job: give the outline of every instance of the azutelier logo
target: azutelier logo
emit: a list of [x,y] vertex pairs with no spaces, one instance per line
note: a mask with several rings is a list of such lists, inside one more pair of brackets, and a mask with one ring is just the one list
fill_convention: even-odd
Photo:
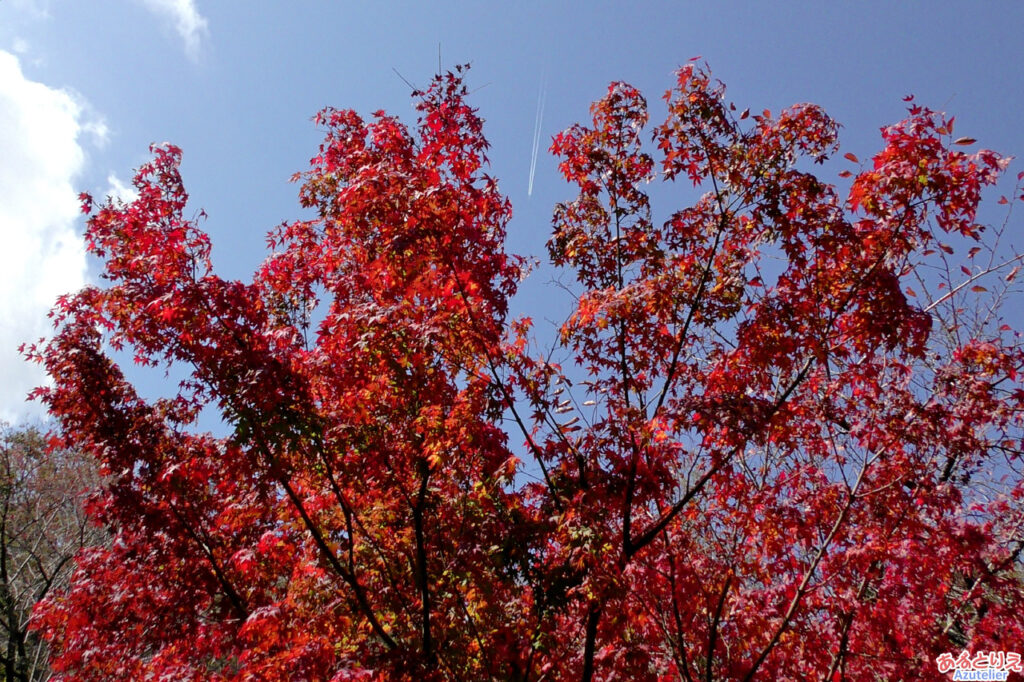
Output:
[[955,658],[951,653],[943,653],[936,660],[936,664],[940,673],[947,674],[952,672],[952,681],[1007,681],[1010,672],[1022,672],[1022,655],[1017,652],[995,651],[982,651],[973,653],[965,651]]

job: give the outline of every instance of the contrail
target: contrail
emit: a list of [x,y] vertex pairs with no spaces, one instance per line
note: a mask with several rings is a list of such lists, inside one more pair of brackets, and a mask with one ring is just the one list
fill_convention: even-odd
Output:
[[535,127],[533,139],[528,187],[528,196],[532,195],[533,186],[541,136],[541,129],[546,99],[546,77],[542,77],[539,90],[537,108],[535,118]]

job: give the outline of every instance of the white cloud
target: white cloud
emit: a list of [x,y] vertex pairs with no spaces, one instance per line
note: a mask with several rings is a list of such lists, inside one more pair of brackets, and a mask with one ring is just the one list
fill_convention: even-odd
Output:
[[96,117],[82,122],[82,130],[90,134],[93,138],[93,142],[96,146],[101,148],[105,147],[109,140],[109,129],[105,122],[102,118]]
[[130,203],[138,199],[139,196],[134,187],[127,185],[122,181],[112,172],[107,178],[108,186],[106,196],[119,200],[125,203]]
[[42,19],[49,18],[49,0],[12,0],[13,8],[34,17]]
[[194,61],[198,59],[203,38],[208,35],[208,22],[197,10],[194,0],[141,0],[150,10],[174,22],[174,27],[184,43],[184,48],[187,56]]
[[83,131],[102,125],[85,120],[87,109],[76,95],[25,78],[17,56],[0,50],[0,241],[3,245],[0,268],[0,375],[5,378],[0,387],[0,418],[13,419],[35,410],[23,402],[26,393],[44,380],[41,369],[24,361],[16,347],[48,334],[50,327],[46,315],[58,295],[79,289],[86,281],[86,256],[78,224],[79,204],[73,182],[83,168],[85,154],[78,141]]

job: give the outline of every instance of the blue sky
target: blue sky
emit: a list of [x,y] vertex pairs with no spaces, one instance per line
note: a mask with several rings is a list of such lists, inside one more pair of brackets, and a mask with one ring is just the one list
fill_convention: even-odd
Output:
[[[153,142],[170,141],[184,148],[184,176],[195,206],[207,210],[216,264],[221,275],[246,278],[264,257],[264,234],[277,223],[300,216],[289,176],[305,167],[320,138],[309,118],[326,104],[368,113],[381,108],[413,120],[408,87],[394,72],[417,85],[426,85],[441,59],[443,68],[471,61],[469,82],[492,144],[492,171],[515,206],[509,241],[512,251],[543,257],[553,203],[571,197],[548,154],[539,155],[532,195],[527,194],[538,94],[545,89],[542,150],[555,132],[586,116],[588,106],[612,80],[627,80],[646,92],[657,121],[661,94],[670,84],[674,68],[701,54],[740,108],[775,110],[797,102],[817,102],[842,124],[844,149],[867,159],[878,147],[878,128],[904,116],[903,96],[913,93],[919,103],[957,115],[957,133],[977,138],[980,145],[1018,156],[1024,154],[1021,108],[1024,103],[1024,3],[1014,2],[602,2],[490,3],[214,2],[210,0],[0,0],[0,228],[7,264],[0,271],[0,417],[11,419],[38,414],[22,398],[42,377],[19,359],[14,347],[46,333],[45,309],[57,294],[91,281],[96,268],[82,253],[76,195],[81,190],[101,195],[121,191]],[[540,272],[527,282],[516,308],[540,320],[559,317],[549,273]],[[676,192],[680,203],[689,196],[681,186]],[[661,217],[675,206],[661,205]]]

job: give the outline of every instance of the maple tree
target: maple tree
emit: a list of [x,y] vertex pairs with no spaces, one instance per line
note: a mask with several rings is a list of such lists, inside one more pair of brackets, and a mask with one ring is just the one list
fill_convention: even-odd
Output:
[[[622,679],[935,679],[935,656],[958,650],[1009,650],[1024,640],[1022,575],[1021,348],[1019,334],[999,318],[999,304],[1014,294],[1015,256],[975,217],[983,188],[996,183],[1008,160],[952,135],[953,120],[911,102],[908,119],[882,130],[883,149],[851,173],[845,198],[814,167],[839,152],[836,123],[812,104],[753,115],[729,105],[704,65],[689,63],[666,96],[667,119],[648,133],[647,103],[634,87],[616,82],[592,108],[592,121],[558,134],[551,147],[578,196],[556,207],[548,249],[553,263],[578,279],[578,297],[555,342],[568,359],[560,364],[532,352],[530,319],[510,319],[508,309],[526,263],[502,247],[511,206],[487,172],[486,141],[458,69],[415,95],[420,118],[412,130],[391,116],[327,109],[317,116],[326,138],[301,181],[300,200],[316,217],[285,224],[269,235],[271,253],[250,282],[223,280],[211,271],[209,240],[186,210],[178,148],[160,145],[134,178],[137,200],[86,206],[88,248],[103,262],[105,284],[65,297],[56,305],[54,339],[31,350],[55,382],[38,393],[62,426],[65,444],[94,454],[107,477],[88,509],[112,534],[111,544],[81,552],[69,590],[46,598],[36,611],[60,680]],[[128,351],[143,365],[188,367],[189,376],[170,398],[143,400],[113,360],[111,351]],[[657,180],[702,191],[688,206],[656,221],[645,187]],[[201,409],[217,409],[231,431],[224,438],[195,432]]]
[[51,678],[45,647],[30,629],[30,618],[33,605],[48,594],[66,587],[76,552],[86,546],[98,544],[103,540],[103,532],[88,521],[83,511],[80,497],[98,484],[94,463],[82,453],[58,448],[48,449],[43,435],[38,429],[30,427],[15,428],[0,424],[0,631],[4,636],[0,659],[3,679],[8,681],[39,682]]

